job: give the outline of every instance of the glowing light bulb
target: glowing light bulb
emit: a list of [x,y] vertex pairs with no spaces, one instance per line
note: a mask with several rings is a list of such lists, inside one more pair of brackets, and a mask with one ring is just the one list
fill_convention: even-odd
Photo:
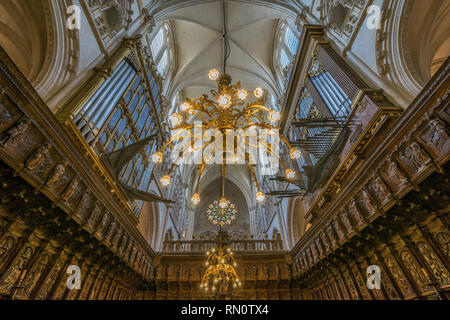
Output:
[[248,92],[244,89],[239,89],[237,93],[237,97],[238,95],[239,99],[244,100],[247,98],[248,94]]
[[229,248],[228,247],[227,252],[231,252],[231,249]]
[[175,114],[170,115],[169,120],[172,126],[177,126],[181,124],[183,120],[182,116],[178,113],[173,113]]
[[[200,201],[200,197],[198,193],[196,193],[192,196],[191,201],[194,205],[198,205]],[[209,255],[209,252],[208,253]]]
[[158,152],[154,153],[151,157],[153,163],[158,164],[156,163],[161,163],[163,159],[163,155],[162,152]]
[[186,102],[182,103],[180,106],[180,110],[183,112],[187,110],[191,107],[190,103]]
[[208,266],[210,264],[207,262],[205,262],[205,265]]
[[234,283],[233,286],[235,289],[237,287],[236,283]]
[[164,186],[168,186],[170,183],[170,176],[168,175],[163,176],[160,180],[160,183]]
[[291,179],[290,180],[295,178],[296,174],[295,173],[292,169],[286,169],[285,174],[287,179]]
[[219,202],[219,206],[223,209],[227,207],[228,203],[228,201],[224,198],[222,198]]
[[278,122],[281,118],[281,113],[277,111],[273,110],[269,112],[269,118],[270,122]]
[[211,253],[208,251],[205,253],[208,255]]
[[214,69],[210,70],[210,71],[208,75],[210,80],[217,80],[219,78],[220,74],[220,73],[217,69]]
[[231,103],[231,96],[227,94],[222,94],[224,95],[220,95],[218,99],[219,106],[223,108],[228,108]]
[[236,267],[237,265],[237,263],[233,263],[233,266]]
[[256,196],[256,200],[259,202],[263,202],[265,199],[265,195],[260,191],[258,192],[257,192]]
[[255,97],[260,98],[263,96],[264,92],[265,91],[261,88],[259,87],[255,89],[254,93]]
[[215,248],[214,249],[213,247],[212,252],[215,252]]
[[289,152],[290,154],[290,158],[293,159],[299,159],[301,157],[301,153],[300,150],[296,149],[297,148],[292,147]]

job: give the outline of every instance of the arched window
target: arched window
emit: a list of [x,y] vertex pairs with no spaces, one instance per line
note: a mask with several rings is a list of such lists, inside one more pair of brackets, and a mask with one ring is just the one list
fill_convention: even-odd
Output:
[[168,63],[168,52],[166,49],[163,54],[163,55],[158,63],[157,68],[157,69],[160,74],[164,74]]
[[282,29],[282,40],[280,44],[280,49],[279,58],[280,66],[284,69],[294,60],[298,49],[299,43],[298,37],[294,33],[290,27],[286,23]]
[[289,58],[286,53],[285,49],[283,48],[282,50],[281,48],[280,63],[283,69],[286,68],[286,67],[290,62]]
[[294,34],[290,28],[291,27],[286,26],[285,35],[285,44],[287,47],[292,56],[296,54],[298,49],[299,43],[298,37],[294,35]]
[[164,34],[164,27],[161,27],[153,40],[151,44],[151,50],[153,58],[156,58],[160,52],[164,44],[165,35]]
[[297,53],[299,45],[299,39],[297,33],[285,22],[281,22],[278,28],[278,35],[277,40],[275,44],[275,50],[274,55],[275,59],[274,63],[277,70],[278,76],[280,80],[280,85],[285,86],[288,81],[290,77],[291,67]]
[[164,77],[168,70],[169,54],[169,28],[167,24],[163,24],[159,29],[151,42],[150,47],[154,63],[157,67],[157,70],[160,75]]

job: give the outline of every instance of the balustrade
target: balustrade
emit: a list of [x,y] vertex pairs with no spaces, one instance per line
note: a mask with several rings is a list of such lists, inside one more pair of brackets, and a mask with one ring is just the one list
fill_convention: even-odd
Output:
[[[224,242],[224,245],[230,247],[233,252],[256,252],[279,251],[283,251],[283,244],[282,240],[250,240],[245,239],[241,240],[231,240]],[[166,240],[163,244],[163,253],[188,253],[205,252],[212,249],[217,246],[217,240]]]

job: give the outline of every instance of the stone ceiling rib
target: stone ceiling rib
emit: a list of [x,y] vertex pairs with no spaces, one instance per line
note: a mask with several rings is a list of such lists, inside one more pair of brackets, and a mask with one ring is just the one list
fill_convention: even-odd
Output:
[[[206,75],[210,69],[215,68],[221,69],[223,56],[222,37],[222,1],[175,1],[170,0],[156,12],[158,22],[171,21],[174,27],[177,67],[172,76],[173,81],[167,91],[166,96],[171,100],[175,94],[195,83],[197,85],[201,83],[206,87],[210,86]],[[260,1],[226,1],[227,25],[232,52],[228,62],[227,69],[235,81],[240,81],[246,89],[251,90],[253,86],[263,86],[277,96],[281,93],[272,62],[274,34],[276,30],[276,21],[290,17],[293,13],[286,7],[280,6],[280,1]],[[237,71],[240,78],[232,74]],[[211,34],[216,34],[216,38],[212,39]],[[195,37],[198,33],[198,43]],[[202,32],[202,28],[209,31]],[[188,41],[181,37],[188,37]]]

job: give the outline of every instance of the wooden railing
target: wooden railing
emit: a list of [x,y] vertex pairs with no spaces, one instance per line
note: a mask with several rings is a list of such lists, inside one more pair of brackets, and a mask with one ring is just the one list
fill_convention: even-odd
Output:
[[[168,241],[164,241],[162,253],[188,253],[205,252],[217,246],[217,240],[170,240]],[[227,247],[229,247],[235,252],[256,252],[279,251],[283,251],[283,244],[282,240],[245,240],[231,240],[224,243]]]

